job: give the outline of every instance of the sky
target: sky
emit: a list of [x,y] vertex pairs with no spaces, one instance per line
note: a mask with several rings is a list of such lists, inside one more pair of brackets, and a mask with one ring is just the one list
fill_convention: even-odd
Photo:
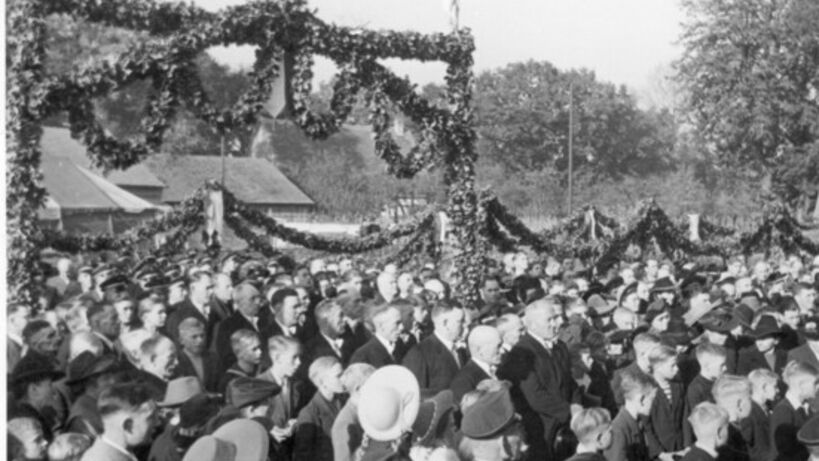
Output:
[[[460,25],[471,28],[476,41],[475,68],[477,72],[502,67],[509,63],[530,60],[546,60],[562,69],[583,67],[593,70],[599,79],[638,90],[649,87],[661,68],[667,65],[679,56],[681,49],[676,43],[681,31],[682,11],[678,0],[460,0]],[[450,30],[448,6],[450,0],[310,0],[309,4],[324,21],[350,26],[359,26],[375,29],[413,30],[421,32],[438,32]],[[393,61],[384,62],[400,75],[408,75],[416,84],[443,83],[444,64]],[[214,49],[209,52],[217,61],[235,68],[248,68],[254,59],[252,49]],[[193,0],[195,4],[212,11],[231,5],[241,4],[244,0]],[[315,71],[317,81],[327,81],[335,71],[330,61],[317,59]]]

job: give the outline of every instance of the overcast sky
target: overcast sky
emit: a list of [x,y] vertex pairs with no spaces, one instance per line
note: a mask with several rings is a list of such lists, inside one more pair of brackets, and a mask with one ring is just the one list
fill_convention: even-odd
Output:
[[[475,62],[477,71],[501,67],[508,63],[532,59],[550,61],[560,69],[584,67],[595,71],[599,79],[625,85],[635,89],[644,89],[660,67],[668,64],[680,54],[680,48],[675,43],[680,33],[682,14],[678,0],[461,0],[460,24],[472,29],[476,42]],[[310,0],[310,4],[323,20],[349,26],[363,26],[374,29],[414,30],[423,32],[448,31],[448,0]],[[415,83],[443,82],[443,65],[406,62],[387,62],[399,75],[408,75]],[[252,49],[212,49],[211,54],[219,61],[235,67],[249,67],[253,58]],[[243,3],[243,0],[193,0],[196,4],[213,11],[225,6]],[[330,62],[317,60],[316,76],[318,81],[328,80],[334,69]]]

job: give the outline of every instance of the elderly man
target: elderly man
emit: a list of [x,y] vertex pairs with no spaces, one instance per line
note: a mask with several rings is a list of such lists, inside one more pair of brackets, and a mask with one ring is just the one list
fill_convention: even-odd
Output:
[[179,324],[179,340],[180,350],[178,354],[178,363],[175,375],[177,377],[192,376],[198,378],[203,388],[209,392],[216,392],[219,384],[221,368],[217,354],[207,350],[205,342],[205,326],[201,321],[190,316]]
[[562,320],[560,307],[557,301],[545,297],[526,306],[524,321],[526,332],[517,344],[505,357],[498,372],[498,377],[512,382],[512,394],[516,410],[520,413],[530,447],[530,459],[554,459],[553,443],[560,429],[567,427],[572,414],[579,410],[579,391],[571,373],[571,366],[568,348],[557,338]]
[[154,399],[158,401],[164,398],[169,380],[172,378],[177,364],[177,349],[173,342],[164,336],[156,336],[143,342],[140,349],[140,369],[136,374],[136,381],[140,382],[148,388],[152,392]]
[[344,331],[345,325],[344,314],[340,305],[334,300],[322,300],[316,307],[314,313],[319,333],[305,343],[306,356],[304,362],[308,366],[315,359],[322,356],[333,356],[345,366],[353,352],[344,346],[344,341],[341,336]]
[[440,303],[432,309],[432,319],[434,326],[434,333],[411,348],[403,360],[403,365],[409,369],[417,378],[423,395],[432,396],[445,389],[449,388],[453,379],[463,364],[454,343],[463,335],[465,314],[463,309],[446,303]]
[[371,339],[353,353],[350,363],[367,363],[376,368],[397,363],[394,353],[396,348],[396,343],[403,328],[401,313],[395,306],[385,305],[373,305],[368,308],[367,316],[371,321],[375,333]]
[[489,379],[496,379],[496,368],[501,363],[503,342],[497,329],[489,326],[479,325],[470,332],[467,342],[471,358],[455,376],[450,387],[453,393],[454,401],[458,404],[465,394],[475,390],[480,382]]
[[229,318],[217,325],[212,351],[218,355],[223,370],[232,365],[236,358],[231,350],[231,336],[234,332],[245,329],[253,331],[261,337],[259,315],[262,305],[262,298],[260,292],[253,284],[246,282],[237,286],[234,291],[234,302],[236,310]]
[[92,332],[102,342],[104,354],[116,354],[119,358],[122,352],[114,345],[119,337],[121,329],[121,325],[118,314],[114,306],[110,304],[96,303],[90,306],[87,311],[88,321]]
[[206,341],[209,345],[213,337],[213,332],[217,319],[215,314],[211,312],[210,301],[213,291],[214,286],[211,274],[207,272],[201,271],[193,274],[189,284],[189,295],[185,300],[171,307],[172,312],[168,317],[166,321],[165,328],[169,335],[174,341],[178,341],[178,327],[182,320],[189,317],[196,318],[206,325]]

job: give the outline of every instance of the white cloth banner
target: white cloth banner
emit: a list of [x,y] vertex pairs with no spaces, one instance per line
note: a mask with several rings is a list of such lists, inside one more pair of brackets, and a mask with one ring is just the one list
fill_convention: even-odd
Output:
[[[223,196],[221,190],[210,190],[208,193],[208,201],[206,204],[206,231],[210,239],[212,239],[215,231],[218,239],[221,240],[223,235]],[[208,242],[212,244],[216,242]]]

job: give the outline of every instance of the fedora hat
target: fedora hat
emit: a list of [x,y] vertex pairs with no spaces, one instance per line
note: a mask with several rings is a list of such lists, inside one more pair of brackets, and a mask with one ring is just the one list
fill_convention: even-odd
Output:
[[516,413],[508,390],[504,387],[499,390],[486,393],[464,411],[461,427],[463,435],[473,439],[486,439],[494,437],[516,420]]
[[595,314],[599,316],[605,315],[613,311],[618,305],[613,301],[609,300],[598,294],[593,294],[587,299],[586,303],[589,308],[592,309]]
[[737,321],[741,325],[746,328],[750,328],[753,320],[754,315],[754,311],[748,306],[744,304],[740,303],[735,307],[733,312],[733,316]]
[[440,437],[446,428],[447,418],[455,407],[453,392],[447,389],[424,401],[420,404],[418,414],[412,427],[413,437],[416,444],[423,446],[429,446],[436,438]]
[[174,379],[169,382],[163,400],[156,404],[161,407],[171,407],[180,406],[191,398],[204,392],[198,378],[191,376],[187,376]]
[[751,335],[753,338],[758,340],[773,336],[779,336],[782,332],[775,318],[770,315],[762,315],[759,319],[755,328],[751,331]]
[[375,441],[388,441],[397,440],[403,434],[411,430],[419,411],[420,403],[420,390],[418,382],[413,373],[403,366],[393,365],[388,365],[377,370],[370,376],[361,388],[360,392],[361,396],[357,411],[360,423],[366,434]]
[[17,364],[12,371],[9,382],[15,385],[36,382],[40,380],[49,378],[53,380],[61,378],[64,374],[56,368],[52,362],[46,357],[36,352],[31,351],[24,356]]
[[662,292],[675,291],[679,289],[679,285],[674,282],[668,277],[663,277],[656,280],[650,290],[652,292]]
[[238,377],[230,382],[227,391],[227,398],[229,403],[238,409],[273,397],[281,392],[281,387],[272,382],[256,378]]
[[198,439],[188,450],[182,461],[262,461],[267,459],[269,446],[269,437],[264,427],[258,422],[248,419],[237,419],[224,424],[211,435],[206,435]]
[[121,371],[117,360],[113,355],[103,355],[98,357],[92,351],[84,351],[69,363],[66,384],[77,384],[93,377],[107,373],[113,373]]

